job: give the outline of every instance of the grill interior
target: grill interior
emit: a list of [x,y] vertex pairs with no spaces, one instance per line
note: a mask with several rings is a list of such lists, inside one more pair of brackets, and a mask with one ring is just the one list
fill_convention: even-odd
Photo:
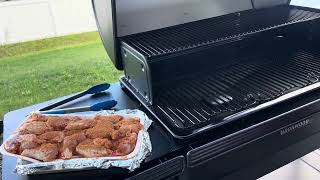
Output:
[[275,8],[256,10],[250,10],[218,17],[203,20],[184,24],[166,28],[123,37],[123,38],[120,40],[137,50],[146,57],[151,58],[194,49],[200,47],[209,46],[221,42],[241,37],[259,32],[277,28],[282,26],[304,21],[315,19],[320,17],[320,11],[313,12],[313,9],[303,9],[299,7],[291,6],[280,6]]
[[320,77],[320,53],[313,50],[299,49],[290,51],[292,52],[268,54],[268,56],[263,54],[255,55],[239,60],[240,63],[229,66],[216,71],[194,76],[163,87],[155,96],[154,112],[162,119],[166,120],[172,125],[177,128],[190,129],[208,124],[213,124],[218,125],[224,123],[223,119],[228,116],[249,108],[254,107],[277,98],[288,93],[318,82]]
[[[296,93],[303,93],[297,90],[307,87],[311,90],[317,89],[320,84],[320,52],[317,48],[320,37],[318,34],[319,30],[320,10],[293,6],[279,6],[257,10],[250,10],[179,25],[147,32],[132,35],[120,38],[123,47],[133,54],[140,53],[147,58],[141,58],[148,65],[147,75],[150,82],[142,81],[138,78],[134,79],[136,74],[132,73],[128,67],[123,81],[127,86],[159,121],[170,130],[173,135],[177,135],[181,138],[190,137],[196,134],[201,133],[219,126],[223,128],[227,126],[220,126],[227,123],[231,126],[237,122],[228,123],[234,120],[242,121],[247,118],[248,111],[254,110],[258,111],[289,99],[288,93],[294,92],[294,100],[299,98]],[[153,102],[147,102],[141,96],[146,90],[150,90],[149,96]],[[140,58],[131,57],[126,59],[126,63],[130,61],[142,62]],[[147,85],[148,85],[140,88],[140,84]],[[240,118],[239,114],[246,114]]]

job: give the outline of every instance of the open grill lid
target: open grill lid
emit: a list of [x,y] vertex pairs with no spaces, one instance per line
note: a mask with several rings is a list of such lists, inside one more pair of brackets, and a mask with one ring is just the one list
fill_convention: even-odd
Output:
[[205,19],[233,13],[251,9],[257,9],[289,4],[290,0],[220,0],[92,0],[97,23],[101,38],[108,54],[117,69],[122,70],[123,66],[120,54],[120,43],[118,39],[125,36],[154,30]]

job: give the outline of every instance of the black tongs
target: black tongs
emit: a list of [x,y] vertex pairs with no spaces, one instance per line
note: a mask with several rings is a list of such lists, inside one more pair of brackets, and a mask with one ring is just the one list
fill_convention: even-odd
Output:
[[[47,111],[55,108],[77,99],[86,95],[92,94],[93,95],[101,93],[104,91],[108,90],[110,88],[110,84],[104,83],[106,84],[100,84],[92,87],[87,90],[77,94],[68,98],[55,103],[43,108],[38,111],[42,112]],[[109,104],[112,104],[114,106],[116,105],[116,101],[112,100],[111,100]],[[110,106],[111,105],[105,107],[111,108]]]

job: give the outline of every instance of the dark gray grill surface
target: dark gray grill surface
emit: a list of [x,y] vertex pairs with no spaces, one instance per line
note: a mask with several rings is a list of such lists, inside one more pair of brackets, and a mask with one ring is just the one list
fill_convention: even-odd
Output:
[[267,30],[276,28],[280,26],[287,25],[294,23],[315,19],[320,17],[320,12],[314,12],[305,10],[292,6],[280,6],[274,8],[258,10],[251,10],[208,19],[157,30],[137,34],[128,36],[121,39],[124,42],[139,51],[140,53],[149,58],[193,49],[199,47],[207,46],[228,40]]
[[272,57],[251,57],[244,63],[236,64],[222,69],[217,72],[180,81],[175,85],[164,86],[155,97],[155,111],[158,116],[169,121],[179,128],[186,128],[205,123],[216,124],[218,125],[224,117],[275,99],[283,95],[315,83],[319,82],[320,74],[320,54],[308,51],[300,50],[290,54],[279,55]]

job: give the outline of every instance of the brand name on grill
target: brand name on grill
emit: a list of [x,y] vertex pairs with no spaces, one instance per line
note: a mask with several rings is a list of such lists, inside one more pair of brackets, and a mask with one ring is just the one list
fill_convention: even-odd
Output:
[[310,124],[311,124],[311,120],[309,119],[305,119],[307,120],[304,120],[298,123],[284,129],[280,131],[280,134],[283,135],[293,132],[298,129],[302,128]]

